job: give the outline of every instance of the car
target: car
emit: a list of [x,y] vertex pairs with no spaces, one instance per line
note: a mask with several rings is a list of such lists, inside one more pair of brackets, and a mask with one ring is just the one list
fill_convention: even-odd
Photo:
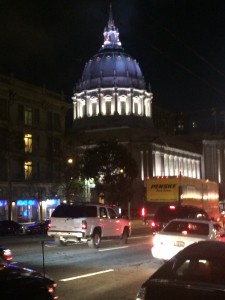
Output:
[[12,235],[23,234],[24,230],[23,226],[20,224],[12,220],[1,220],[0,223],[0,235]]
[[203,240],[220,240],[224,235],[219,230],[219,224],[210,220],[184,219],[174,219],[167,224],[162,230],[154,235],[152,241],[153,245],[151,249],[152,257],[163,260],[168,260],[177,253],[184,248],[189,245],[195,242]]
[[51,225],[47,233],[49,237],[54,237],[56,245],[66,245],[67,242],[82,243],[87,243],[89,247],[95,248],[99,248],[102,239],[120,239],[121,244],[126,244],[129,236],[131,235],[131,223],[128,219],[120,217],[115,210],[111,206],[97,203],[82,203],[77,203],[72,205],[66,204],[61,204],[55,208],[51,216]]
[[217,241],[201,241],[190,245],[189,245],[160,267],[144,282],[138,291],[135,300],[172,300],[176,299],[189,300],[210,300],[214,299],[219,300],[225,299],[225,243]]
[[187,218],[204,219],[208,221],[209,217],[207,213],[204,209],[194,206],[190,205],[181,205],[169,204],[167,205],[163,205],[158,208],[155,213],[153,218],[150,222],[150,227],[154,233],[158,232],[163,229],[164,226],[171,220],[177,218]]
[[27,225],[25,229],[25,233],[28,234],[46,234],[50,226],[50,220],[44,220],[39,222],[38,222]]
[[12,261],[13,257],[12,251],[6,247],[0,245],[0,263],[8,263]]
[[2,263],[0,266],[0,283],[1,291],[0,289],[1,299],[8,300],[15,300],[13,299],[22,300],[55,300],[59,298],[56,295],[56,288],[57,284],[53,279],[48,276],[27,268],[14,264],[6,264]]

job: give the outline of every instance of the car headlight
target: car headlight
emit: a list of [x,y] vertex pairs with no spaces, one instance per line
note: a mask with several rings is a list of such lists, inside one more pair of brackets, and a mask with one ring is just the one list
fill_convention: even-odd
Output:
[[134,300],[144,300],[145,298],[146,292],[146,288],[145,287],[141,287],[136,296],[136,299]]

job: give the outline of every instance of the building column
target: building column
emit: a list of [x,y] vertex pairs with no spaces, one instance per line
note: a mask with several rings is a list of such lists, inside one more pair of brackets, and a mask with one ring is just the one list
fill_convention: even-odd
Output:
[[98,90],[98,107],[99,115],[102,115],[102,95],[100,87]]
[[131,89],[130,92],[130,114],[133,114],[133,89]]

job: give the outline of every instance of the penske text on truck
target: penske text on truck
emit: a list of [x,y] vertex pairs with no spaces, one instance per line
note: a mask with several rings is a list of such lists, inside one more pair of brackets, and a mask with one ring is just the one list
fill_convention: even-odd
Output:
[[146,179],[146,204],[149,210],[154,210],[163,204],[172,204],[189,205],[193,205],[202,208],[207,212],[209,216],[216,219],[220,218],[219,203],[219,188],[218,183],[211,181],[191,178],[187,177],[179,176],[177,177],[151,177]]

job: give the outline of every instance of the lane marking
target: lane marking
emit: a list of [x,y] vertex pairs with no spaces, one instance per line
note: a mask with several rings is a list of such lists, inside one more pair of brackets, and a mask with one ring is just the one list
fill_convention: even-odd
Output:
[[105,273],[112,272],[115,270],[113,269],[109,269],[107,270],[101,271],[87,274],[74,277],[67,278],[58,280],[61,281],[65,282],[74,280],[82,278],[84,278],[97,275]]
[[106,248],[102,249],[98,249],[98,252],[102,252],[107,251],[117,250],[121,249],[128,248],[128,246],[120,246],[120,247]]

